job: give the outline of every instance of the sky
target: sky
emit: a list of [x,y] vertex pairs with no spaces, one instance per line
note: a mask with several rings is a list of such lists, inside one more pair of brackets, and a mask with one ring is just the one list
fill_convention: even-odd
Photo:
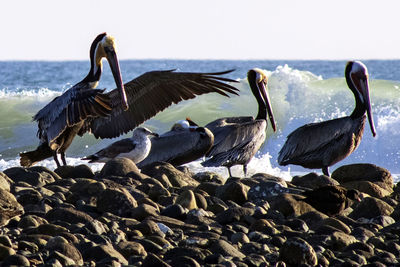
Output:
[[400,36],[399,32],[400,18],[400,1],[344,0],[262,0],[203,0],[199,1],[181,0],[142,0],[138,1],[106,0],[17,0],[0,2],[0,60],[88,60],[90,43],[100,32],[106,32],[115,37],[117,41],[119,59],[330,59],[334,60],[361,59],[400,59]]

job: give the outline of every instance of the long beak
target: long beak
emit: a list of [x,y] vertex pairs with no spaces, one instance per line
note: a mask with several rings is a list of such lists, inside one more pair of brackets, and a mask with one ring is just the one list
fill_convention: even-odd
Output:
[[108,61],[118,90],[119,90],[121,99],[122,106],[123,110],[127,110],[129,107],[125,90],[122,80],[122,77],[120,71],[119,63],[115,51],[110,49],[105,49],[106,55],[106,57]]
[[360,84],[362,88],[363,96],[367,114],[371,130],[373,137],[375,137],[376,136],[376,132],[375,128],[372,114],[371,107],[369,92],[369,85],[368,78],[366,79],[361,81]]
[[272,111],[272,107],[271,107],[269,95],[266,89],[265,83],[263,82],[259,82],[261,83],[258,83],[262,97],[264,100],[266,107],[269,119],[274,132],[276,132],[276,126],[273,113]]

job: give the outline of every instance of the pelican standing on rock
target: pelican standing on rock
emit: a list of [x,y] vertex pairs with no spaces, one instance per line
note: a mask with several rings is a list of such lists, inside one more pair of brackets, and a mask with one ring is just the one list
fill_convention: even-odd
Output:
[[[115,53],[114,39],[104,33],[96,37],[90,50],[91,68],[88,75],[82,81],[48,104],[33,117],[38,123],[39,129],[38,134],[41,142],[36,150],[20,154],[20,165],[27,167],[53,155],[58,167],[60,166],[55,153],[60,153],[64,165],[66,165],[65,152],[77,134],[81,136],[87,132],[93,133],[96,138],[113,138],[128,132],[174,103],[193,98],[199,95],[213,92],[229,97],[226,93],[237,94],[238,89],[227,83],[237,81],[219,76],[233,71],[228,71],[209,73],[176,72],[172,70],[147,72],[122,86],[118,63]],[[102,90],[95,90],[101,74],[101,60],[104,56],[109,60],[118,88],[104,94]]]
[[40,144],[37,150],[20,154],[21,158],[21,165],[28,166],[34,164],[38,160],[32,159],[37,157],[41,160],[48,157],[53,156],[57,166],[61,166],[57,158],[57,153],[61,153],[61,159],[64,165],[66,165],[65,152],[70,145],[77,134],[82,135],[86,130],[85,123],[89,118],[109,116],[112,109],[110,96],[103,93],[105,91],[96,89],[102,73],[102,59],[106,58],[110,65],[117,87],[116,91],[123,110],[128,110],[127,98],[122,81],[118,60],[116,54],[116,50],[114,38],[104,33],[97,35],[90,48],[90,55],[91,67],[86,77],[61,95],[55,98],[37,113],[32,119],[38,122],[38,136],[40,140]]
[[375,138],[376,133],[372,116],[369,89],[368,72],[366,66],[359,61],[349,61],[346,66],[345,71],[345,76],[348,86],[352,91],[354,95],[356,104],[354,109],[350,116],[317,123],[306,124],[292,132],[287,138],[286,142],[279,153],[278,160],[278,164],[283,165],[293,164],[313,169],[318,168],[322,168],[322,173],[330,177],[329,167],[350,155],[359,146],[364,130],[367,115],[372,134]]
[[150,151],[151,147],[151,142],[148,136],[158,136],[158,134],[152,132],[144,127],[139,127],[134,130],[131,138],[126,138],[115,142],[103,149],[91,155],[81,159],[85,160],[89,160],[89,163],[98,162],[102,162],[104,163],[112,159],[117,158],[125,157],[130,159],[136,164],[140,162],[146,158]]
[[269,117],[273,130],[276,131],[276,127],[267,89],[267,76],[264,71],[254,68],[249,71],[247,75],[248,81],[252,92],[258,103],[258,113],[255,119],[251,116],[245,117],[229,117],[217,119],[204,127],[210,129],[214,136],[214,144],[210,151],[205,156],[212,157],[201,164],[206,167],[211,167],[224,166],[228,168],[229,176],[232,177],[230,167],[236,165],[243,165],[243,170],[245,177],[247,174],[247,165],[259,149],[264,142],[266,137],[267,117]]

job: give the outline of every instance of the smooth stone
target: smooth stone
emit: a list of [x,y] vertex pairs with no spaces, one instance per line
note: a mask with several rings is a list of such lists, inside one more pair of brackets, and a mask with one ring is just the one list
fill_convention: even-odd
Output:
[[[168,261],[181,256],[186,256],[194,259],[198,262],[203,262],[206,257],[210,255],[211,254],[207,254],[207,251],[201,248],[188,246],[189,247],[175,247],[171,249],[170,249],[164,254],[164,258],[167,262]],[[213,251],[213,253],[218,253],[217,251]]]
[[349,217],[354,219],[365,218],[370,219],[379,216],[384,215],[388,215],[389,217],[394,210],[395,209],[385,202],[379,199],[371,197],[368,197],[363,199],[355,209],[350,213]]
[[207,210],[208,206],[207,201],[203,195],[199,193],[195,192],[194,191],[197,207],[198,205],[198,208],[202,209]]
[[8,247],[12,247],[12,243],[10,237],[7,235],[1,235],[0,238],[0,244]]
[[1,172],[0,173],[0,189],[7,190],[5,191],[10,191],[10,186],[13,182],[5,173]]
[[236,257],[240,259],[242,259],[246,257],[245,255],[233,246],[226,241],[221,239],[217,240],[210,240],[210,251],[212,251],[214,253],[219,253],[224,256],[227,256]]
[[30,251],[31,253],[35,253],[39,251],[39,248],[35,243],[26,241],[22,241],[18,242],[18,251],[25,251],[23,250]]
[[61,177],[65,179],[66,178],[93,178],[94,174],[90,167],[84,164],[80,164],[82,165],[71,166],[69,165],[65,166],[61,166],[55,169],[54,172],[58,174]]
[[120,188],[118,189],[107,189],[102,192],[98,197],[96,206],[99,211],[104,212],[109,212],[119,216],[125,217],[129,217],[131,214],[131,210],[137,207],[137,202],[128,191],[124,188]]
[[58,207],[51,210],[46,214],[45,218],[49,221],[51,222],[60,221],[68,222],[72,224],[81,223],[87,223],[93,220],[93,218],[89,215],[88,214],[78,210],[71,208]]
[[327,218],[322,221],[322,225],[328,225],[333,227],[340,231],[344,232],[345,234],[349,234],[351,233],[351,229],[346,224],[339,220],[335,218],[331,217],[329,218]]
[[388,191],[380,186],[369,181],[350,181],[352,182],[347,182],[342,184],[342,186],[348,189],[355,189],[359,191],[367,194],[373,197],[380,198],[384,198],[382,197],[388,196],[394,191],[392,190]]
[[287,187],[286,182],[283,186],[281,182],[266,180],[268,181],[262,181],[259,183],[250,187],[250,188],[247,195],[249,200],[252,201],[256,201],[262,199],[266,199],[275,197],[290,192],[290,191]]
[[341,166],[332,173],[331,177],[336,180],[341,184],[352,181],[369,181],[374,183],[381,182],[386,185],[385,189],[389,190],[393,188],[393,178],[391,174],[387,169],[377,166],[373,164],[367,164],[353,164]]
[[117,244],[117,250],[127,259],[128,259],[132,256],[142,256],[146,257],[147,255],[147,253],[143,245],[137,242],[131,241],[122,241]]
[[12,255],[16,254],[16,252],[13,248],[0,244],[0,261],[1,261]]
[[25,256],[17,254],[16,254],[8,256],[4,259],[1,266],[31,266],[30,262]]
[[249,191],[250,187],[243,184],[243,183],[236,181],[232,181],[234,182],[228,182],[224,184],[224,185],[217,188],[216,193],[216,197],[217,197],[225,201],[230,200],[231,200],[240,205],[244,204],[247,200],[247,192]]
[[160,201],[158,200],[162,197],[166,197],[171,196],[171,194],[166,188],[159,184],[158,184],[151,186],[147,193],[150,199],[154,200],[155,201]]
[[282,194],[272,198],[274,199],[270,202],[271,208],[277,210],[287,217],[290,216],[296,216],[294,217],[301,216],[301,215],[315,210],[312,206],[305,202],[296,200],[291,194]]
[[150,164],[150,165],[143,168],[142,167],[142,172],[146,174],[151,177],[153,177],[157,179],[161,179],[160,177],[164,175],[167,177],[171,184],[175,187],[182,187],[190,185],[191,186],[198,186],[199,184],[200,183],[185,173],[175,168],[172,164],[163,162],[155,162],[157,163]]
[[215,196],[218,189],[221,185],[217,183],[213,182],[203,182],[197,186],[196,190],[200,190],[204,191],[210,195],[211,196]]
[[178,256],[180,257],[173,258],[170,263],[173,266],[177,266],[194,267],[200,267],[201,265],[194,259],[190,257],[186,256]]
[[150,252],[144,260],[141,266],[144,267],[156,267],[154,266],[161,267],[171,267],[171,265],[170,265],[163,260],[159,258],[159,257],[152,253],[151,254]]
[[176,200],[175,204],[179,204],[180,205],[184,208],[187,208],[188,210],[197,209],[197,205],[195,196],[192,190],[184,190],[178,197]]
[[84,251],[83,254],[85,261],[89,261],[92,260],[96,262],[100,261],[104,259],[113,259],[118,260],[118,262],[124,265],[128,265],[128,262],[124,256],[116,250],[110,245],[103,245],[105,244],[101,245],[95,246]]
[[357,242],[357,239],[353,236],[346,234],[342,232],[336,231],[338,232],[334,232],[331,236],[331,239],[330,244],[334,250],[341,250],[353,243]]
[[316,266],[318,262],[316,253],[311,245],[307,242],[301,238],[295,237],[296,238],[291,238],[286,241],[279,250],[279,259],[283,260],[286,263],[292,265],[297,265],[304,264],[312,266]]
[[248,216],[252,216],[254,213],[254,209],[249,208],[237,207],[235,208],[230,208],[224,211],[219,213],[216,217],[216,221],[221,224],[226,224],[238,221],[240,221],[243,217]]
[[292,179],[291,183],[297,186],[306,187],[306,188],[315,189],[323,186],[330,185],[339,185],[339,182],[325,175],[319,175],[313,172],[302,176],[294,176]]
[[131,217],[139,221],[141,221],[150,216],[158,216],[158,214],[157,209],[153,206],[146,204],[140,204],[139,206],[131,210]]
[[45,223],[47,224],[42,224],[35,228],[29,229],[28,228],[27,233],[32,234],[36,234],[52,236],[56,236],[62,234],[60,233],[68,232],[68,229],[62,226],[50,223]]
[[230,239],[233,244],[244,243],[249,243],[250,241],[250,240],[246,234],[241,232],[237,232],[232,235]]
[[213,182],[222,185],[225,183],[225,179],[220,175],[217,173],[211,172],[205,171],[207,172],[202,172],[196,173],[193,177],[193,178],[201,183],[208,182]]
[[43,198],[42,194],[35,189],[28,188],[23,190],[19,190],[20,189],[14,188],[18,190],[15,195],[19,203],[24,206],[30,204],[38,204]]
[[73,266],[78,264],[72,259],[66,256],[60,252],[58,251],[52,251],[49,257],[51,259],[55,259],[59,261],[62,266]]
[[37,186],[40,187],[50,183],[52,183],[56,181],[54,177],[51,173],[46,171],[42,171],[38,172],[36,168],[32,168],[13,167],[8,169],[4,170],[4,174],[6,174],[12,181],[16,183],[19,182],[24,182],[29,184],[33,186]]
[[186,219],[187,214],[187,210],[184,208],[179,204],[168,205],[164,210],[162,210],[160,214],[164,216],[167,216],[175,219],[182,220]]
[[100,173],[101,176],[104,177],[112,175],[119,176],[125,176],[129,173],[132,172],[136,172],[140,173],[140,172],[135,163],[131,160],[127,158],[116,158],[111,160],[106,163],[105,164],[101,170]]
[[20,205],[14,195],[9,192],[9,191],[2,189],[0,189],[0,226],[6,225],[10,219],[11,219],[16,216],[22,215],[24,213],[24,209],[22,205]]

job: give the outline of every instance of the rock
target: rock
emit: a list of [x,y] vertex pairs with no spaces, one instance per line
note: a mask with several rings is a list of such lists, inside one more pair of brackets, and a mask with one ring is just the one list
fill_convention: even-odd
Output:
[[186,256],[179,256],[177,257],[172,259],[170,263],[173,266],[184,266],[199,267],[201,266],[196,260],[190,257]]
[[245,258],[245,255],[238,250],[233,246],[226,241],[221,239],[219,240],[209,240],[211,241],[210,250],[214,253],[218,253],[224,256],[228,256],[235,257],[242,259]]
[[61,166],[53,171],[63,178],[93,178],[94,174],[92,170],[87,165],[81,164],[82,165],[72,166],[69,165],[65,166]]
[[144,267],[151,267],[155,266],[160,267],[170,267],[172,266],[168,264],[164,261],[154,254],[153,253],[149,253],[143,262],[141,266]]
[[278,210],[279,211],[285,216],[299,216],[303,214],[311,211],[315,211],[315,210],[312,206],[307,203],[302,201],[298,201],[290,194],[282,194],[277,196],[272,200],[270,204],[272,209]]
[[239,232],[235,233],[231,236],[231,242],[234,244],[243,243],[241,244],[245,243],[249,243],[250,241],[248,237],[245,233]]
[[226,224],[238,221],[240,221],[243,217],[248,216],[252,216],[254,213],[254,209],[241,207],[237,207],[233,208],[230,208],[224,211],[219,213],[216,218],[216,221],[221,224]]
[[131,213],[131,210],[137,207],[137,202],[128,191],[124,187],[119,189],[107,189],[102,192],[98,197],[96,206],[99,211],[104,212],[110,212],[116,215],[124,217],[129,217]]
[[16,216],[23,215],[24,211],[23,207],[19,204],[13,194],[10,193],[10,192],[3,189],[0,189],[0,226],[5,225],[7,224],[9,220]]
[[338,232],[334,232],[331,236],[330,244],[333,249],[336,250],[341,250],[353,243],[357,242],[356,238],[353,236],[346,234],[342,232],[336,231]]
[[188,210],[197,209],[197,205],[195,196],[192,190],[184,190],[178,197],[176,200],[175,204],[179,204],[180,205],[184,208],[187,208]]
[[11,255],[5,258],[2,263],[2,266],[30,266],[30,262],[29,261],[25,256],[17,254],[13,254],[15,255]]
[[286,187],[284,187],[281,183],[273,181],[261,181],[259,184],[252,186],[248,192],[248,199],[251,201],[257,201],[257,200],[269,198],[278,196],[289,192],[290,190]]
[[158,216],[158,213],[156,208],[150,205],[146,204],[140,204],[138,207],[131,210],[131,217],[139,221],[141,221],[150,216]]
[[61,221],[68,222],[72,224],[81,223],[87,223],[93,220],[91,216],[84,212],[71,208],[58,207],[51,210],[46,214],[46,219],[50,221],[50,222]]
[[30,168],[15,167],[4,170],[4,174],[6,174],[14,183],[19,182],[24,182],[29,184],[33,186],[37,186],[40,187],[45,185],[51,183],[55,182],[55,178],[49,172],[45,171],[40,172],[36,171],[38,169],[32,167]]
[[342,186],[348,189],[355,189],[361,192],[368,194],[373,197],[380,198],[382,198],[389,195],[394,191],[392,190],[389,191],[383,188],[378,185],[368,181],[350,181],[352,182],[347,182],[342,184]]
[[58,251],[51,251],[51,253],[49,257],[50,259],[54,259],[58,261],[59,261],[62,266],[70,266],[77,265],[77,263],[72,259],[66,256],[60,252]]
[[123,242],[119,242],[117,246],[118,251],[127,259],[128,259],[132,256],[142,256],[146,257],[147,255],[147,253],[144,248],[140,243],[132,241],[121,241]]
[[225,201],[227,200],[231,200],[240,205],[245,203],[247,200],[247,193],[249,190],[251,188],[237,181],[231,181],[233,182],[228,182],[216,189],[216,196]]
[[346,234],[350,234],[351,233],[351,229],[346,224],[339,220],[335,218],[327,218],[322,221],[322,225],[327,225],[331,226],[340,231],[341,231]]
[[1,261],[10,256],[16,254],[15,250],[10,247],[5,246],[0,244],[0,261]]
[[115,175],[116,176],[126,176],[128,173],[133,172],[140,172],[139,170],[133,161],[127,158],[116,158],[109,161],[105,164],[99,174],[103,177]]
[[200,190],[204,191],[210,195],[213,196],[215,196],[218,189],[221,185],[217,183],[213,182],[204,182],[200,184],[199,184],[196,190]]
[[355,181],[369,181],[375,183],[381,183],[386,185],[385,189],[389,190],[393,188],[393,178],[391,174],[387,169],[377,166],[373,164],[351,164],[349,165],[341,166],[332,173],[331,177],[336,180],[341,184],[348,182]]
[[292,179],[291,183],[295,185],[312,189],[318,188],[322,186],[329,185],[339,185],[339,183],[335,180],[325,175],[319,175],[313,172],[303,176],[294,176]]
[[8,247],[12,247],[12,244],[9,236],[5,235],[1,235],[0,238],[0,244]]
[[314,210],[315,211],[312,211],[305,213],[298,217],[298,219],[300,219],[306,222],[309,227],[314,230],[318,227],[320,226],[324,219],[330,218],[326,215],[318,211]]
[[298,237],[294,237],[287,240],[282,246],[279,251],[279,258],[286,263],[292,265],[299,265],[303,264],[307,265],[316,266],[318,262],[316,253],[311,245],[304,240]]
[[365,218],[369,219],[382,215],[389,215],[389,217],[394,210],[395,209],[385,202],[379,199],[371,197],[368,197],[363,199],[359,205],[350,213],[349,217],[355,219],[361,218]]
[[205,172],[200,172],[194,175],[193,178],[201,183],[208,182],[213,182],[222,185],[224,184],[226,179],[225,179],[220,175],[216,173],[207,171]]
[[110,245],[99,245],[88,249],[83,252],[83,256],[85,259],[85,261],[89,261],[92,260],[96,262],[100,261],[104,259],[114,259],[118,260],[118,262],[124,265],[128,265],[128,262],[124,256],[116,250]]
[[146,174],[159,180],[164,175],[167,177],[171,184],[175,187],[183,187],[188,185],[193,186],[198,186],[199,182],[183,172],[175,168],[172,164],[163,162],[157,162],[152,164],[151,164],[142,169],[142,172]]
[[184,220],[186,218],[187,212],[180,204],[175,204],[168,206],[163,210],[161,211],[161,215],[167,216],[173,218],[180,220]]
[[10,191],[10,184],[14,182],[5,174],[6,173],[0,172],[0,189],[7,190],[5,191]]

